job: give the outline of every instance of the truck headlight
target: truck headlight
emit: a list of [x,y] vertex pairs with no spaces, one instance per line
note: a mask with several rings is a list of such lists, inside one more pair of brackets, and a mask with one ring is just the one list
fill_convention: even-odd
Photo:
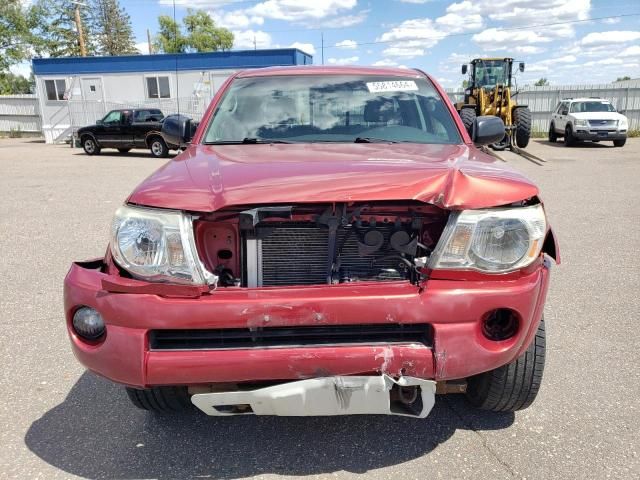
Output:
[[123,206],[117,210],[112,224],[110,248],[114,259],[119,266],[135,277],[143,280],[192,284],[206,284],[211,275],[203,266],[198,257],[193,236],[192,217],[179,211]]
[[588,127],[589,125],[587,120],[581,119],[576,119],[575,124],[576,127]]
[[435,250],[430,259],[429,269],[450,269],[473,270],[494,273],[504,273],[522,268],[530,264],[539,256],[546,231],[546,218],[541,204],[529,207],[515,208],[502,208],[478,210],[468,210],[450,213],[448,222]]
[[627,117],[620,119],[617,123],[618,129],[622,130],[626,130],[628,127],[628,122],[626,118]]

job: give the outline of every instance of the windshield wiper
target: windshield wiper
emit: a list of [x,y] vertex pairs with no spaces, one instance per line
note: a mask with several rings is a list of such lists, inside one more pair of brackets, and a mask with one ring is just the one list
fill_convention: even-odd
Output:
[[251,137],[246,137],[242,140],[225,140],[209,142],[205,142],[205,144],[210,145],[228,145],[251,144],[289,144],[294,142],[284,140],[274,139],[267,139]]
[[354,141],[354,143],[399,143],[396,141],[372,137],[356,137]]

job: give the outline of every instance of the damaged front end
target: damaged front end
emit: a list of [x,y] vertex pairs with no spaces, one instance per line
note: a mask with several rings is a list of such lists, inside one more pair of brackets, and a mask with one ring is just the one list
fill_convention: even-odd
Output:
[[200,256],[207,269],[219,276],[219,287],[264,287],[337,284],[358,282],[408,281],[417,285],[424,276],[424,268],[447,222],[447,212],[434,206],[412,201],[401,202],[341,203],[258,206],[240,209],[228,209],[200,217],[195,223],[195,236]]

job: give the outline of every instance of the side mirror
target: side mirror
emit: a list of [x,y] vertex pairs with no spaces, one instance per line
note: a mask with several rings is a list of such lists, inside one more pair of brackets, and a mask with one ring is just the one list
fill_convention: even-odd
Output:
[[166,143],[179,147],[183,147],[190,143],[198,124],[189,117],[182,115],[171,115],[166,117],[165,117],[162,123],[161,131]]
[[96,125],[101,125],[103,124],[103,120],[101,119],[97,120],[96,121]]
[[501,118],[493,116],[478,116],[474,122],[472,132],[472,139],[475,144],[480,145],[486,145],[498,142],[505,136],[505,125]]
[[568,115],[568,110],[566,109],[561,111],[561,115],[565,116]]
[[519,65],[519,70],[520,72],[524,72],[525,70],[525,64],[524,62],[520,62]]
[[467,68],[468,68],[467,64],[463,64],[465,65],[462,65],[461,71],[464,76],[467,72]]

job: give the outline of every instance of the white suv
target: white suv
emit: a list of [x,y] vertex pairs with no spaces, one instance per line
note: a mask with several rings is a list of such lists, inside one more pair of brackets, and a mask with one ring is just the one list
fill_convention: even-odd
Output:
[[571,146],[580,140],[590,140],[594,142],[605,141],[613,141],[614,146],[621,147],[625,144],[627,135],[628,123],[627,117],[617,112],[615,108],[608,100],[596,98],[563,99],[554,110],[551,117],[548,137],[550,142],[555,142],[560,137],[564,137],[565,146]]

